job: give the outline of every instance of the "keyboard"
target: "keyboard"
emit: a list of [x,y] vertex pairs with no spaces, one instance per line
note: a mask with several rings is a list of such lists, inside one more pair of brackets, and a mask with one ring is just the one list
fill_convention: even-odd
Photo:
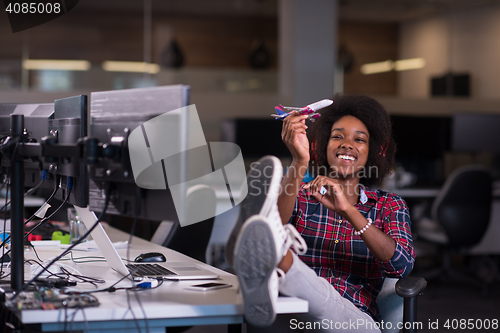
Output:
[[177,274],[158,264],[128,264],[126,265],[133,277],[149,277],[164,276],[168,276],[177,275]]

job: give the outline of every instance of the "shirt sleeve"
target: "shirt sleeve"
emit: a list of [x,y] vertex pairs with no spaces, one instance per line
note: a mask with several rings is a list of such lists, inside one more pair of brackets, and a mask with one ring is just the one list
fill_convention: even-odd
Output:
[[298,217],[299,204],[300,196],[298,196],[295,202],[294,208],[291,216],[288,222],[289,223],[295,226],[297,221]]
[[303,182],[300,187],[299,193],[296,199],[293,211],[291,216],[288,222],[289,223],[295,226],[299,215],[299,211],[300,201],[303,200],[302,193],[302,188],[307,184]]
[[378,266],[381,270],[383,275],[387,277],[403,277],[409,274],[413,268],[416,255],[413,245],[411,229],[411,222],[408,207],[403,199],[394,195],[389,201],[386,206],[387,207],[385,216],[382,216],[383,220],[383,231],[396,241],[396,247],[394,255],[389,261],[382,261],[375,259]]

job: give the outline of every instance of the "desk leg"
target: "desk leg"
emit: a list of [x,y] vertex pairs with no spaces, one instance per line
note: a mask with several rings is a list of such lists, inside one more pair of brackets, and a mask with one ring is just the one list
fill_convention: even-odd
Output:
[[241,333],[242,331],[242,324],[229,324],[228,327],[228,333]]

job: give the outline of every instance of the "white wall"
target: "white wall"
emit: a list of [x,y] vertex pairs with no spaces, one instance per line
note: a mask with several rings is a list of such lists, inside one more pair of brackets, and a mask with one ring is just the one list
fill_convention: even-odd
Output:
[[424,69],[403,72],[399,73],[399,95],[403,98],[428,98],[430,94],[430,77],[442,75],[450,69],[455,72],[467,72],[471,74],[471,98],[476,99],[500,99],[500,4],[496,3],[453,12],[453,13],[414,21],[402,24],[400,32],[400,39],[399,58],[423,57],[427,63]]

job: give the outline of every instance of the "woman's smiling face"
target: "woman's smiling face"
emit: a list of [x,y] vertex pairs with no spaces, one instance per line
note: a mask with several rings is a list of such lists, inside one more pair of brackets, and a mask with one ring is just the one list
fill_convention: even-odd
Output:
[[369,145],[369,133],[364,123],[357,118],[352,116],[344,116],[335,122],[332,126],[330,135],[330,139],[327,146],[327,160],[335,178],[350,178],[354,177],[358,178],[358,172],[362,171],[368,159]]

